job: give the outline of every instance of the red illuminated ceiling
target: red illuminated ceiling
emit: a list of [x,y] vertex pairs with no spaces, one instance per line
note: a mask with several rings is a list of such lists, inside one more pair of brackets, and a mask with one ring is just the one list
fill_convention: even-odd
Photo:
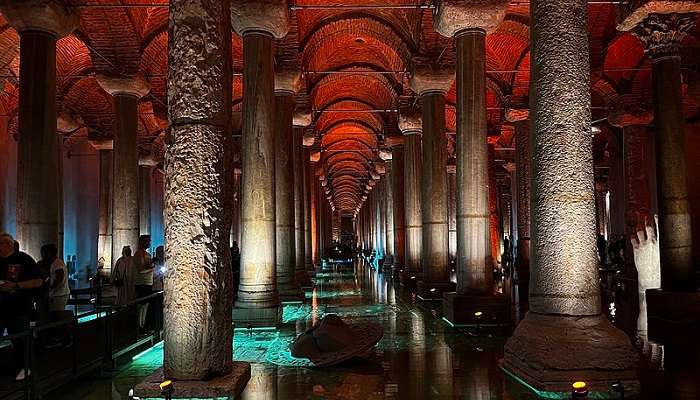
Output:
[[[335,207],[350,212],[357,207],[361,192],[379,160],[378,149],[386,146],[386,137],[397,136],[397,109],[416,105],[416,98],[407,86],[407,73],[412,57],[421,56],[447,63],[454,63],[452,41],[438,35],[432,28],[432,0],[354,0],[351,4],[364,7],[348,7],[349,1],[325,0],[296,0],[290,3],[291,27],[289,36],[277,43],[276,66],[302,68],[305,85],[297,99],[297,108],[313,110],[313,124],[309,127],[317,137],[315,146],[322,154],[320,162],[332,190]],[[139,127],[141,151],[162,158],[166,117],[167,30],[168,16],[167,0],[66,0],[66,5],[77,8],[80,15],[80,27],[74,34],[59,41],[57,59],[59,110],[68,146],[74,137],[106,138],[111,135],[113,119],[109,96],[101,90],[94,77],[96,73],[143,74],[150,83],[153,92],[141,101]],[[629,34],[617,32],[614,6],[605,4],[590,4],[589,9],[589,27],[594,121],[606,118],[609,108],[622,103],[651,104],[649,63],[638,40]],[[503,122],[504,101],[527,104],[529,81],[529,15],[526,1],[512,4],[504,21],[487,39],[488,92],[487,97],[489,129],[485,134],[499,147],[512,147],[512,127]],[[17,34],[0,15],[0,64],[3,90],[0,96],[0,106],[11,135],[16,131],[19,42]],[[700,89],[698,72],[691,68],[685,70],[685,116],[697,120]],[[234,110],[240,110],[242,91],[242,45],[239,37],[233,37],[234,82],[233,88]],[[697,65],[700,34],[696,26],[684,43],[683,63],[687,66]],[[447,93],[447,131],[455,131],[455,86]]]

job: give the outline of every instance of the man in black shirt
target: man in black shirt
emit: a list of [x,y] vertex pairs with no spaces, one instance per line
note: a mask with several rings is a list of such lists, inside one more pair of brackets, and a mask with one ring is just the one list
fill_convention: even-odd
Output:
[[[35,289],[40,287],[42,283],[40,271],[32,257],[22,252],[17,251],[14,247],[14,241],[11,235],[2,232],[0,236],[0,334],[6,329],[10,335],[28,330],[30,326],[30,317],[32,312]],[[13,366],[19,371],[16,380],[24,380],[29,373],[24,364],[25,340],[13,340]]]

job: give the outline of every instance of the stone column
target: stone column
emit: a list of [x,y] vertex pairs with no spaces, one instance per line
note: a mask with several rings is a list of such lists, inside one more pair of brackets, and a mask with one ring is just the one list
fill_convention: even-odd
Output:
[[319,265],[318,240],[318,182],[315,174],[316,164],[310,160],[308,171],[309,199],[310,238],[312,261],[312,267],[314,268]]
[[151,180],[153,169],[156,165],[155,161],[151,158],[143,158],[139,160],[139,205],[140,235],[151,235]]
[[490,250],[492,263],[492,267],[496,267],[500,258],[502,231],[502,227],[500,226],[499,209],[500,208],[498,190],[498,183],[496,174],[495,153],[495,147],[493,143],[489,143],[487,156],[488,166],[488,192],[489,214],[489,220]]
[[393,273],[396,277],[405,266],[404,262],[406,249],[405,210],[404,173],[404,146],[402,142],[397,141],[392,144],[392,162],[391,181],[393,199],[392,203],[393,211],[393,227],[394,233],[393,237],[394,245],[394,252]]
[[98,152],[99,162],[99,193],[98,206],[99,210],[98,231],[98,247],[97,260],[104,259],[104,268],[111,270],[113,264],[112,255],[112,205],[113,187],[112,183],[113,171],[113,153],[112,149],[113,145],[112,140],[106,141],[92,141],[91,143]]
[[311,114],[308,112],[296,112],[293,118],[294,131],[293,152],[294,189],[295,227],[295,280],[303,287],[311,287],[312,285],[308,275],[306,266],[307,256],[307,248],[305,226],[306,222],[305,213],[305,174],[308,158],[303,157],[306,152],[303,146],[303,141],[304,127],[308,126],[311,122]]
[[456,262],[457,248],[457,235],[456,212],[456,164],[448,164],[447,168],[448,186],[448,248],[449,252],[448,252],[450,264],[454,261]]
[[241,206],[241,273],[239,289],[234,311],[234,320],[244,325],[263,326],[277,325],[280,317],[279,299],[276,282],[275,261],[276,250],[275,213],[275,140],[274,123],[275,117],[273,39],[285,37],[288,30],[288,10],[285,1],[279,0],[269,2],[244,1],[232,3],[232,24],[237,33],[243,37],[244,68],[243,77],[243,118],[241,159],[242,163]]
[[311,221],[312,220],[311,207],[311,202],[312,202],[310,189],[309,166],[309,152],[307,148],[302,150],[303,160],[302,170],[304,190],[304,221],[305,243],[305,262],[308,276],[308,271],[313,271],[314,267],[313,260]]
[[114,77],[100,74],[97,79],[103,90],[112,95],[114,114],[113,186],[112,235],[112,260],[116,261],[120,257],[124,246],[130,246],[133,253],[137,251],[140,232],[139,203],[139,170],[138,137],[138,100],[149,92],[148,83],[142,77]]
[[299,90],[301,76],[298,71],[283,71],[275,74],[275,119],[274,123],[275,145],[275,208],[276,254],[275,258],[277,286],[280,298],[284,301],[299,301],[303,299],[303,293],[300,286],[295,277],[295,228],[294,155],[295,147],[293,120],[293,115],[295,106],[294,95]]
[[386,178],[384,177],[377,181],[377,197],[376,195],[377,222],[378,226],[377,230],[378,236],[377,240],[378,244],[378,258],[386,259],[386,228],[385,199],[386,193],[385,186]]
[[241,195],[241,175],[242,171],[238,168],[234,168],[233,179],[233,188],[234,192],[233,201],[232,230],[231,237],[232,241],[236,241],[239,246],[240,251],[241,227],[241,209],[240,205]]
[[596,232],[590,108],[590,80],[586,1],[538,0],[530,4],[532,45],[532,58],[539,61],[532,64],[531,112],[533,119],[531,136],[532,162],[532,253],[529,310],[505,346],[502,367],[537,390],[568,392],[573,379],[587,382],[590,391],[607,393],[612,383],[619,380],[631,396],[639,391],[636,376],[636,353],[625,334],[613,327],[601,311],[596,244]]
[[57,131],[56,98],[56,43],[58,39],[71,33],[78,26],[78,16],[57,3],[33,0],[24,2],[2,1],[0,5],[3,15],[18,32],[20,37],[19,96],[17,180],[17,238],[22,250],[39,260],[41,246],[48,243],[56,244],[62,252],[60,233],[62,229],[62,177],[60,165],[59,138]]
[[423,127],[421,161],[421,205],[422,227],[422,259],[423,275],[417,286],[417,294],[422,298],[442,298],[442,293],[453,291],[455,286],[449,279],[448,206],[447,169],[447,140],[445,128],[445,94],[450,87],[454,78],[454,69],[440,69],[417,66],[413,72],[410,83],[413,91],[419,95],[422,108],[422,119]]
[[[164,283],[164,378],[177,380],[175,397],[197,397],[238,396],[250,376],[250,365],[246,363],[232,363],[232,342],[233,338],[231,313],[233,294],[229,241],[232,203],[231,186],[232,171],[231,106],[231,33],[228,1],[175,0],[170,2],[169,17],[169,40],[168,109],[170,128],[165,164],[165,254],[168,270]],[[147,392],[135,391],[139,397],[158,397],[160,379],[151,377],[144,383],[151,391]],[[115,139],[115,158],[118,144]]]
[[384,179],[385,191],[384,209],[385,217],[385,239],[386,253],[383,268],[385,272],[393,271],[395,247],[394,238],[395,234],[394,227],[394,208],[393,184],[393,180],[392,176],[393,172],[393,159],[388,159],[384,161],[386,170]]
[[404,139],[404,191],[405,265],[400,275],[401,285],[414,289],[423,274],[421,261],[422,247],[422,236],[421,189],[421,138],[423,131],[422,119],[420,113],[412,112],[399,114],[399,127]]

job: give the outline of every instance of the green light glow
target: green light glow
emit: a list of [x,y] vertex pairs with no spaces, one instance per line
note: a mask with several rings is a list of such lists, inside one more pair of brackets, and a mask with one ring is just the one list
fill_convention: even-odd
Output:
[[[507,376],[511,378],[524,388],[536,395],[539,399],[548,400],[546,399],[559,400],[569,399],[571,395],[569,392],[555,392],[543,391],[536,389],[516,375],[501,366],[500,368]],[[614,399],[619,398],[619,394],[613,394],[609,392],[589,392],[587,399],[598,399],[602,400],[607,399]]]
[[154,358],[158,359],[159,361],[162,360],[163,345],[163,341],[160,341],[153,346],[132,357],[132,361],[140,360],[145,363],[149,363],[153,361]]

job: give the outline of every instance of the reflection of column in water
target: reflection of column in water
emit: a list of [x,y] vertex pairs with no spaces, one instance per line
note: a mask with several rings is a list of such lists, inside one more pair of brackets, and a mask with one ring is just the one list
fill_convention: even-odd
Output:
[[438,340],[436,336],[436,342],[432,349],[427,349],[427,367],[426,371],[428,375],[427,381],[430,386],[429,393],[436,394],[441,398],[452,398],[453,392],[453,379],[452,358],[451,349],[446,345],[442,339]]
[[316,324],[318,317],[318,306],[317,289],[318,288],[314,287],[312,293],[312,302],[311,317],[312,321],[311,322],[312,326]]
[[409,390],[408,396],[401,396],[401,398],[416,399],[424,399],[427,395],[425,381],[425,359],[426,351],[424,317],[419,311],[412,311],[410,318],[411,325],[409,333],[409,341],[408,345],[409,353],[409,369],[408,374],[409,382],[408,386]]
[[400,386],[401,378],[405,376],[406,356],[405,347],[401,345],[397,326],[397,313],[393,309],[388,315],[388,326],[384,334],[384,338],[389,344],[388,348],[384,351],[385,359],[388,354],[389,363],[388,367],[385,366],[388,378],[385,383],[384,392],[385,392],[384,399],[402,399],[398,391]]
[[497,368],[494,355],[490,352],[473,350],[475,351],[461,353],[458,358],[461,373],[457,375],[455,385],[462,393],[455,393],[457,398],[469,400],[498,400],[502,398],[502,392],[499,388],[499,383],[496,377],[499,372]]
[[271,365],[252,363],[251,366],[251,378],[245,388],[241,396],[242,400],[277,400],[277,366]]

